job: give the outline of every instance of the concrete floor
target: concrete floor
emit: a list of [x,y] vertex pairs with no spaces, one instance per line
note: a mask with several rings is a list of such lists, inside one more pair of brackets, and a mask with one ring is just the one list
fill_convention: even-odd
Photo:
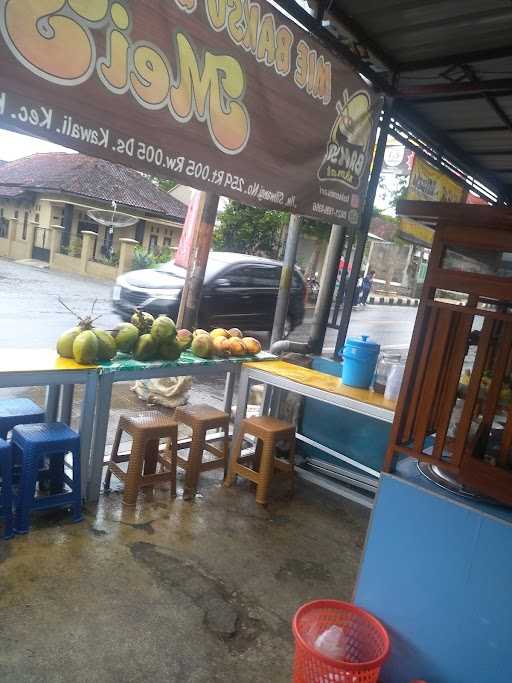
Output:
[[86,511],[85,521],[73,526],[64,512],[41,513],[29,535],[0,543],[0,675],[2,683],[48,682],[135,681],[206,683],[290,683],[293,648],[290,621],[299,604],[320,597],[351,598],[368,522],[368,510],[299,481],[294,499],[290,500],[279,481],[268,509],[257,508],[250,486],[240,481],[232,489],[223,489],[219,470],[201,476],[201,494],[192,502],[182,501],[180,477],[177,500],[171,501],[165,488],[140,494],[138,507],[130,512],[122,509],[120,487],[101,497],[99,505]]

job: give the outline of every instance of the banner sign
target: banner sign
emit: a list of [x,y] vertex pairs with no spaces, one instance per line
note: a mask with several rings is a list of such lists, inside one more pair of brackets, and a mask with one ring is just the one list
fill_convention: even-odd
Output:
[[[415,156],[405,199],[456,203],[463,202],[465,193],[464,187],[458,184],[423,160],[419,157]],[[433,240],[434,231],[430,228],[410,219],[400,218],[400,235],[405,239],[414,243],[430,247]]]
[[23,132],[162,177],[171,177],[184,184],[234,198],[240,201],[354,225],[359,223],[381,101],[358,75],[304,31],[263,0],[0,0],[0,126]]
[[381,173],[386,173],[394,175],[403,176],[409,175],[412,169],[414,158],[414,152],[407,148],[390,136],[388,136],[388,142],[386,146]]

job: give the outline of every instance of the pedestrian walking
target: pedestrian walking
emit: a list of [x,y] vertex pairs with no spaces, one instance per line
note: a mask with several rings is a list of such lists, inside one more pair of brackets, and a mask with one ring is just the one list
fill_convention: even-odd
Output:
[[376,272],[372,270],[365,275],[362,280],[361,303],[364,305],[366,305],[368,297],[371,291],[373,284],[375,273]]

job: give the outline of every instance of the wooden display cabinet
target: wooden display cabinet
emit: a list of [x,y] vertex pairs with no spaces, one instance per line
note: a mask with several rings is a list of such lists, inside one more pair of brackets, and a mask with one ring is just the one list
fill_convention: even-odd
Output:
[[466,487],[512,506],[512,210],[508,208],[411,201],[399,202],[398,213],[435,228],[433,245],[384,466],[385,471],[392,471],[398,456],[404,455],[437,465],[452,474]]

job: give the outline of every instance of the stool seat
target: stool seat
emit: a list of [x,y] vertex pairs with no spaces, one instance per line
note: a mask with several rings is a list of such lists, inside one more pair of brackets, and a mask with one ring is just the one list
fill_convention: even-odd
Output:
[[[192,436],[187,460],[177,455],[177,464],[186,471],[183,497],[187,500],[195,496],[197,489],[199,477],[201,472],[222,467],[225,475],[227,465],[229,442],[229,426],[230,418],[229,414],[207,404],[192,404],[176,408],[174,416],[176,420],[192,429]],[[213,429],[222,430],[223,434],[221,438],[223,443],[222,449],[207,442],[207,432]],[[216,457],[203,462],[204,450]]]
[[190,405],[177,407],[174,416],[175,420],[191,427],[198,425],[208,425],[209,430],[216,427],[223,427],[226,421],[229,420],[229,414],[206,404],[192,404]]
[[0,437],[5,439],[8,433],[16,426],[20,424],[44,422],[45,416],[45,412],[40,406],[30,399],[24,398],[16,398],[12,399],[4,399],[0,400]]
[[71,449],[79,440],[79,435],[73,430],[65,424],[60,423],[50,423],[24,424],[16,426],[13,430],[12,437],[13,441],[22,451],[28,447],[37,446],[39,454],[41,455],[57,451],[62,452]]
[[[104,484],[105,491],[110,488],[111,475],[113,474],[125,484],[123,499],[123,504],[127,506],[135,506],[138,493],[141,488],[165,481],[171,481],[171,495],[176,496],[176,470],[177,456],[178,426],[174,419],[157,411],[145,411],[131,416],[121,415],[119,421]],[[119,449],[121,438],[123,432],[130,434],[133,439],[132,448],[130,454],[119,454]],[[159,453],[159,439],[167,439],[171,456],[169,460]],[[128,468],[126,472],[118,465],[124,462],[128,462]],[[156,472],[158,462],[163,466],[163,471]]]
[[14,535],[13,526],[12,497],[12,453],[11,444],[0,438],[0,474],[1,478],[0,491],[0,514],[4,519],[4,538],[9,539]]
[[[238,474],[256,484],[256,502],[262,505],[267,505],[268,491],[275,470],[286,473],[290,477],[293,491],[294,479],[295,431],[294,425],[269,416],[257,416],[243,419],[233,444],[225,486],[230,487]],[[242,447],[245,434],[249,434],[256,437],[256,448],[254,454],[242,457]],[[280,442],[288,443],[288,460],[275,456],[276,446]],[[252,467],[247,466],[252,463]]]
[[[80,435],[63,423],[19,424],[12,431],[12,443],[21,454],[21,473],[20,488],[16,503],[16,516],[15,525],[17,533],[28,533],[30,524],[30,512],[35,509],[47,509],[68,506],[72,508],[74,522],[82,521],[81,507]],[[44,496],[35,494],[40,462],[44,457],[49,459],[50,479],[55,480],[55,471],[61,471],[61,480],[70,489]],[[64,455],[70,451],[72,457],[72,479],[64,472]]]

